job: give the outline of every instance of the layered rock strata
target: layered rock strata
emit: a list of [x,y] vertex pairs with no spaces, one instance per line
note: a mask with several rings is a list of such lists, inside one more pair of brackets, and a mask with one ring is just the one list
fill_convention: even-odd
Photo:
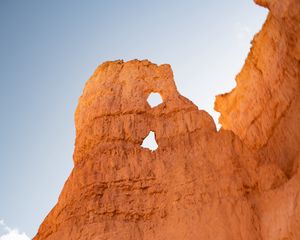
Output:
[[[216,101],[216,109],[221,112],[222,129],[218,132],[211,117],[177,92],[170,65],[156,65],[146,60],[121,61],[107,62],[99,66],[86,84],[75,114],[76,140],[74,155],[74,168],[64,187],[57,203],[41,225],[34,240],[82,239],[125,240],[211,239],[218,240],[283,240],[300,239],[300,185],[299,122],[300,118],[299,79],[299,46],[300,2],[296,0],[280,1],[259,1],[259,3],[270,8],[270,14],[260,33],[254,39],[252,49],[241,72],[237,78],[237,86],[231,93],[219,96]],[[140,146],[150,131],[154,131],[158,149],[153,151]],[[151,92],[160,93],[164,102],[152,109],[146,100]]]

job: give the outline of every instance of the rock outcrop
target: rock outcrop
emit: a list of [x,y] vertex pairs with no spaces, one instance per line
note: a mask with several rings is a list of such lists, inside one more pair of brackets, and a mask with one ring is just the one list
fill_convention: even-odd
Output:
[[269,8],[270,12],[262,29],[254,38],[252,48],[243,68],[236,78],[237,86],[229,93],[218,96],[215,103],[215,109],[221,113],[220,122],[224,129],[232,130],[248,146],[261,152],[263,161],[274,162],[278,163],[282,170],[290,177],[293,173],[294,160],[300,148],[300,130],[299,126],[300,120],[300,9],[300,0],[272,0],[274,1],[259,0],[257,2]]
[[[283,240],[300,239],[300,156],[299,151],[300,137],[300,113],[299,46],[300,0],[270,1],[265,0],[258,3],[270,8],[270,14],[261,32],[255,37],[251,51],[241,72],[237,78],[237,86],[231,93],[219,96],[216,101],[216,109],[221,112],[222,129],[218,132],[211,117],[187,99],[179,94],[174,83],[172,71],[169,65],[156,65],[146,60],[106,62],[99,66],[86,84],[75,114],[76,140],[74,155],[74,168],[64,187],[57,203],[41,225],[35,240],[81,239],[126,240],[211,239],[218,240]],[[140,145],[150,131],[154,132],[158,148],[154,152]],[[163,102],[152,109],[146,100],[152,91],[162,95]]]

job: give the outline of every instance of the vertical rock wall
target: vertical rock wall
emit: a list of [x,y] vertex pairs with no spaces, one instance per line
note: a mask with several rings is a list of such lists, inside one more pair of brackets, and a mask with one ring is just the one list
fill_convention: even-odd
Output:
[[270,12],[266,21],[261,31],[254,37],[251,50],[241,71],[236,78],[237,86],[229,93],[220,95],[216,98],[215,109],[221,113],[220,122],[224,129],[232,130],[245,143],[252,149],[260,151],[262,155],[263,161],[276,162],[289,177],[293,174],[294,161],[300,149],[300,132],[299,128],[300,118],[300,0],[283,0],[263,1],[261,0],[256,2],[269,8]]

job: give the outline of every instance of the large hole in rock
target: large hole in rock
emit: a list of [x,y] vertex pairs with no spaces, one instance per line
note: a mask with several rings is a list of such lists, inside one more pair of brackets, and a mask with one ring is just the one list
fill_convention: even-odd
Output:
[[160,94],[155,92],[154,92],[150,93],[150,94],[147,99],[147,101],[152,108],[155,107],[163,102],[162,98]]
[[158,147],[158,145],[155,139],[155,133],[152,131],[150,131],[148,135],[143,141],[142,145],[140,145],[144,148],[147,148],[151,150],[151,151],[155,151]]

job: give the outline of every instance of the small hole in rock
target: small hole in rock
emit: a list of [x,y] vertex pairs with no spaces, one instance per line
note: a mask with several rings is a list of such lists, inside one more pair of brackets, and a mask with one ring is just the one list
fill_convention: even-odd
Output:
[[161,95],[158,93],[152,92],[148,97],[147,101],[148,101],[149,104],[152,108],[155,107],[163,102],[162,99]]
[[151,151],[155,151],[156,150],[158,146],[156,141],[155,138],[155,133],[152,131],[150,131],[148,135],[143,141],[142,145],[141,145],[143,148],[147,148],[151,150]]

